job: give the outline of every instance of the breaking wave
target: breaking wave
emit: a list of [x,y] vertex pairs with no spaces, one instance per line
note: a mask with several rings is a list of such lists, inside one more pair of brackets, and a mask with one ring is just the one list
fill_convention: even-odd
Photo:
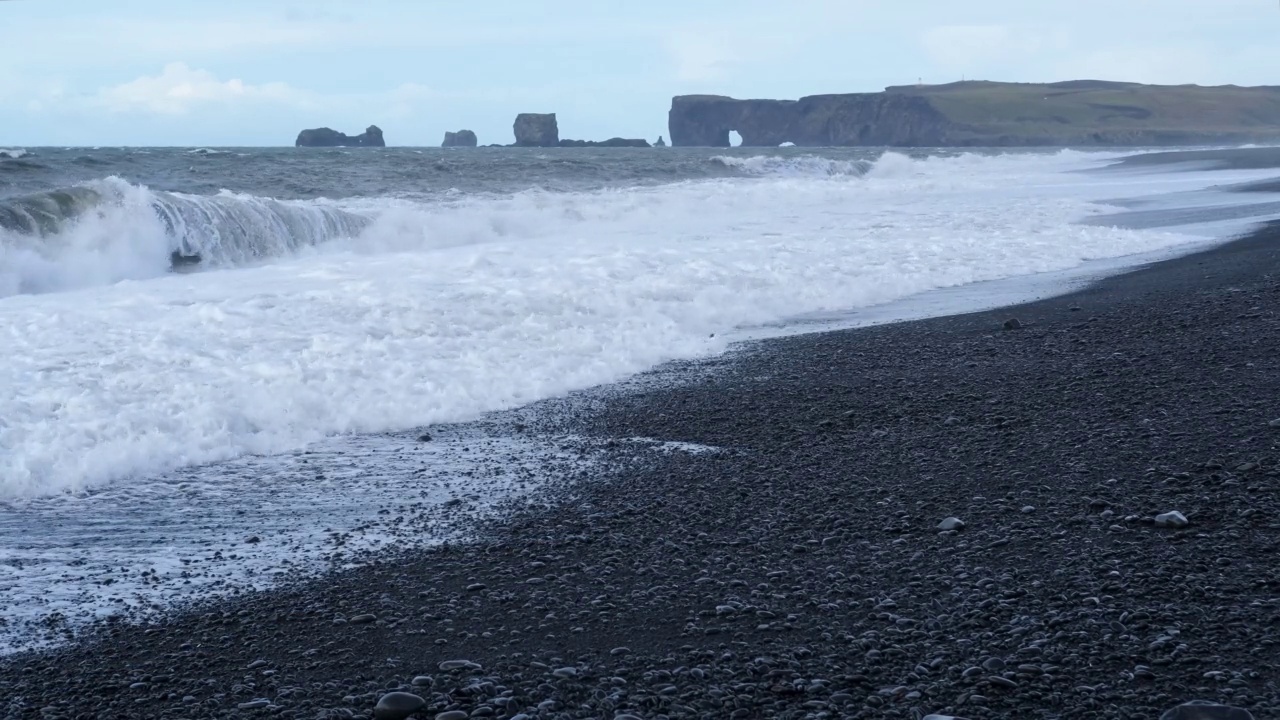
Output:
[[20,149],[6,149],[0,148],[0,158],[14,159],[18,159],[30,154],[26,150]]
[[58,291],[160,275],[170,270],[175,258],[186,258],[212,268],[242,265],[280,256],[335,239],[355,236],[370,223],[370,218],[317,202],[285,201],[226,193],[208,197],[159,192],[112,177],[78,186],[0,201],[0,296]]

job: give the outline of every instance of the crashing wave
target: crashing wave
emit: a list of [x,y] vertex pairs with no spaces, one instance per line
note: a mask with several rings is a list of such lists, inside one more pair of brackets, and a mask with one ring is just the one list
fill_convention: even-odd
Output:
[[17,159],[21,158],[30,154],[28,151],[21,149],[6,149],[0,148],[0,158]]
[[107,282],[153,277],[170,269],[188,269],[193,263],[211,267],[237,266],[292,253],[300,249],[359,234],[372,221],[368,217],[316,202],[284,201],[225,192],[211,197],[153,191],[113,177],[78,186],[0,201],[0,296],[61,290]]

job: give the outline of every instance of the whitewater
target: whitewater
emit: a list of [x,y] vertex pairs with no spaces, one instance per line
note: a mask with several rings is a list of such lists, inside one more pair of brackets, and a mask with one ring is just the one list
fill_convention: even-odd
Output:
[[[54,238],[5,237],[0,264],[0,322],[9,351],[0,371],[0,499],[71,493],[174,469],[252,454],[280,454],[332,434],[380,432],[455,421],[622,378],[671,359],[701,357],[724,350],[724,331],[810,313],[877,305],[936,288],[1069,268],[1087,260],[1141,253],[1192,241],[1187,233],[1080,225],[1076,221],[1107,209],[1098,202],[1145,187],[1128,177],[1106,182],[1070,172],[1098,164],[1099,157],[1065,152],[1054,155],[965,156],[916,160],[890,153],[868,166],[819,158],[714,158],[710,161],[740,167],[748,176],[571,193],[476,194],[426,202],[387,197],[284,202],[226,192],[204,198],[152,191],[114,178],[89,185],[103,200],[60,226]],[[181,275],[167,272],[174,249],[202,254],[209,270]]]
[[[63,548],[91,546],[101,567],[168,568],[218,542],[236,542],[255,527],[227,520],[214,535],[188,526],[190,517],[226,519],[266,501],[293,508],[253,561],[226,575],[259,573],[320,548],[323,539],[302,520],[333,523],[334,507],[360,523],[361,493],[397,494],[410,470],[399,453],[420,431],[627,378],[668,361],[722,353],[740,330],[786,324],[807,315],[879,307],[936,290],[1079,268],[1091,262],[1192,249],[1221,236],[1186,227],[1134,229],[1090,221],[1137,202],[1265,177],[1263,171],[1093,173],[1119,155],[1112,153],[797,153],[702,155],[678,158],[682,171],[642,173],[622,166],[638,155],[620,155],[617,170],[591,168],[591,183],[564,180],[581,166],[513,190],[509,179],[466,186],[466,177],[345,195],[334,187],[268,196],[258,187],[236,187],[230,170],[198,187],[168,187],[114,175],[8,193],[0,202],[0,333],[8,350],[0,364],[0,506],[10,513],[0,527],[0,590],[19,600],[0,619],[33,618],[50,609],[46,588],[58,587],[59,611],[109,614],[114,606],[86,589],[90,572],[72,570]],[[416,459],[447,475],[482,461],[464,438],[451,455]],[[182,594],[176,580],[160,589],[154,579],[115,587],[133,603]],[[298,459],[305,450],[343,467],[317,479]],[[514,458],[558,452],[512,442],[500,446]],[[34,527],[56,527],[40,544],[17,542]],[[174,272],[173,253],[200,258],[193,271]],[[237,162],[230,154],[199,153],[187,162]],[[524,491],[508,482],[490,489],[493,498]],[[509,162],[483,153],[453,163]],[[43,161],[39,152],[10,154],[13,161]],[[557,164],[531,152],[520,162]],[[148,525],[168,527],[161,542]]]

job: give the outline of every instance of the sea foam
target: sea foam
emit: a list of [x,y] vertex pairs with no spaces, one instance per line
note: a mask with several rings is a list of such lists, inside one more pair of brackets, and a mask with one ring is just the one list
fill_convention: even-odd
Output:
[[892,153],[861,173],[832,173],[823,163],[769,169],[769,159],[754,176],[582,193],[528,192],[502,196],[461,195],[430,203],[388,199],[283,203],[227,193],[213,198],[175,198],[207,213],[208,223],[189,223],[180,240],[222,241],[225,217],[256,217],[265,236],[237,235],[270,251],[226,256],[225,270],[176,275],[162,271],[176,225],[154,211],[156,192],[131,186],[57,235],[70,249],[28,272],[82,279],[79,290],[12,295],[0,300],[6,359],[0,366],[0,498],[41,497],[134,481],[165,471],[242,456],[285,452],[333,434],[379,432],[465,419],[625,377],[671,359],[700,357],[723,351],[727,329],[777,322],[797,315],[870,306],[936,288],[1069,268],[1088,260],[1152,251],[1192,241],[1186,234],[1072,224],[1104,210],[1095,201],[1143,187],[1135,176],[1105,182],[1066,171],[1093,167],[1097,159],[1079,154],[979,156],[916,160]]

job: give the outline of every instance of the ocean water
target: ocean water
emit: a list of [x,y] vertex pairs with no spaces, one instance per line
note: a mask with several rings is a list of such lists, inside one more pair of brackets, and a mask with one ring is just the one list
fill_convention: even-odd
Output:
[[[468,420],[633,375],[667,361],[722,352],[736,333],[900,302],[985,282],[1043,277],[1100,262],[1193,249],[1230,229],[1194,218],[1130,228],[1106,216],[1138,207],[1243,204],[1215,187],[1269,177],[1272,170],[1175,172],[1160,168],[1098,173],[1120,154],[1058,150],[1003,152],[634,150],[196,149],[25,148],[0,151],[0,534],[0,652],[62,637],[85,619],[170,605],[203,594],[252,588],[343,562],[331,538],[361,527],[361,548],[406,542],[402,535],[367,530],[389,508],[434,507],[466,496],[474,512],[538,486],[537,465],[588,462],[550,441],[454,433],[425,443],[415,440],[423,427]],[[174,255],[200,261],[173,267]]]

